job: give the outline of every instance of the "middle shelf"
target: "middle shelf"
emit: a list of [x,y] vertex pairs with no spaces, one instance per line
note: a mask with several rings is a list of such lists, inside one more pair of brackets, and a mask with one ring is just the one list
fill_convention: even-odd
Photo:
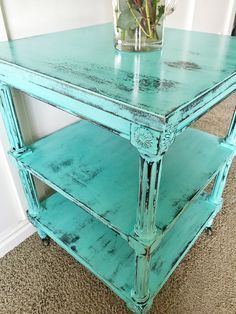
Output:
[[[31,147],[32,153],[23,154],[17,159],[20,164],[41,180],[91,214],[117,232],[125,239],[132,233],[135,224],[138,195],[139,167],[139,155],[137,150],[126,140],[106,130],[84,121],[80,121],[37,141]],[[193,198],[199,192],[205,187],[227,159],[232,155],[232,150],[222,145],[219,138],[195,129],[189,128],[179,136],[164,157],[156,221],[158,228],[164,230]]]

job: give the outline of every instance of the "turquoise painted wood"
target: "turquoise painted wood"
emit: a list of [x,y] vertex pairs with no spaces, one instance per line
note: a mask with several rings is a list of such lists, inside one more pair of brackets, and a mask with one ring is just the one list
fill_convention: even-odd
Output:
[[[93,114],[85,112],[86,105],[100,109],[110,117],[114,115],[155,128],[159,128],[162,120],[172,114],[174,110],[180,110],[185,121],[189,116],[189,112],[193,113],[203,107],[207,106],[207,102],[221,93],[222,88],[230,93],[235,89],[235,61],[236,39],[231,37],[168,29],[166,33],[166,40],[164,50],[155,52],[137,54],[121,53],[113,49],[112,40],[112,24],[106,24],[86,28],[23,39],[0,44],[0,64],[1,80],[6,82],[10,85],[16,87],[74,113],[80,113],[90,119]],[[115,117],[111,124],[122,132],[127,132],[126,127],[122,128],[123,121]],[[109,123],[103,121],[99,115],[92,118],[102,123]],[[80,103],[71,101],[67,103],[68,98],[77,99]],[[63,94],[64,98],[57,94]]]
[[[32,222],[47,234],[79,261],[103,281],[137,312],[143,310],[137,305],[133,304],[133,300],[130,293],[135,276],[134,251],[130,247],[127,242],[121,239],[118,234],[114,232],[101,223],[78,206],[56,193],[41,204],[42,210],[38,218]],[[214,216],[216,205],[207,201],[202,195],[192,203],[189,207],[185,209],[185,214],[180,217],[175,225],[170,229],[168,233],[163,234],[163,240],[157,248],[152,258],[150,278],[151,279],[150,292],[151,300],[169,277],[169,272],[172,272],[193,244],[196,238],[203,229],[206,222]]]
[[[17,158],[21,167],[29,171],[66,197],[79,205],[103,222],[109,225],[126,239],[132,236],[133,230],[135,224],[138,195],[139,176],[138,171],[139,158],[137,150],[127,141],[85,121],[80,121],[38,141],[28,148],[33,153],[26,153]],[[155,224],[161,232],[170,224],[187,203],[192,201],[193,197],[203,190],[206,185],[216,173],[233,154],[232,148],[223,146],[218,138],[198,130],[190,128],[179,136],[164,157],[159,196],[158,213],[155,217]]]
[[[30,220],[36,227],[41,238],[49,236],[108,285],[116,293],[120,296],[135,313],[146,313],[150,308],[154,297],[204,229],[210,226],[222,205],[222,194],[236,148],[236,114],[234,113],[228,133],[224,139],[190,128],[190,124],[236,90],[236,39],[231,37],[168,29],[163,50],[149,53],[124,53],[116,51],[112,44],[112,24],[105,24],[86,28],[0,43],[0,81],[1,109],[11,145],[11,153],[18,167],[29,207],[28,214]],[[29,147],[25,145],[11,94],[11,88],[16,88],[51,105],[87,120],[79,122],[38,141]],[[34,184],[33,175],[55,189],[55,194],[40,203]],[[212,192],[207,195],[203,189],[216,177]]]
[[[24,143],[24,141],[17,117],[12,98],[10,89],[7,85],[0,83],[1,107],[1,111],[3,114],[3,118],[11,147],[12,148],[11,153],[15,156],[20,156],[20,154],[28,150]],[[25,194],[29,207],[30,214],[35,217],[38,211],[39,205],[37,194],[32,176],[26,169],[20,168],[19,173],[24,188]]]

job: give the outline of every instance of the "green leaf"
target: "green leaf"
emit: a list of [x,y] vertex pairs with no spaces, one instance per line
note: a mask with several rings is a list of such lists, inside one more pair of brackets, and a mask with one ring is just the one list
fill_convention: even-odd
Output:
[[159,6],[158,7],[157,21],[158,23],[163,15],[164,15],[165,11],[165,6],[163,5],[161,5]]
[[131,29],[132,30],[136,29],[142,18],[141,13],[136,10],[132,9],[132,14],[131,11],[128,7],[127,9],[122,12],[121,13],[118,19],[117,23],[117,27],[123,30],[127,30]]
[[119,8],[121,12],[125,11],[128,7],[127,0],[119,0]]
[[158,0],[152,0],[152,4],[154,16],[156,17],[156,13]]

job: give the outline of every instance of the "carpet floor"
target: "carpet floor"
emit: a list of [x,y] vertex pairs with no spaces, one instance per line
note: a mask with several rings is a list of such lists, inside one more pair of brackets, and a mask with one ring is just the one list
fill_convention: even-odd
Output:
[[[115,313],[122,314],[129,313],[122,301],[112,293],[109,289],[53,242],[48,248],[43,247],[37,235],[33,235],[0,260],[0,314],[20,313],[25,314],[37,313],[42,314],[61,314],[98,313],[102,314]],[[236,171],[236,163],[231,169],[224,193],[224,206],[214,223],[213,236],[203,234],[157,296],[150,314],[196,314],[200,313],[223,314],[236,314],[236,308],[236,187],[235,183]],[[225,134],[236,102],[235,94],[199,120],[196,126],[221,136]]]

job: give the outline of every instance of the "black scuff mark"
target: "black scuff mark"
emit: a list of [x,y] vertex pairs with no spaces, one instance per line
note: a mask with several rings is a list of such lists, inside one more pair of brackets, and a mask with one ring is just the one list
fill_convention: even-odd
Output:
[[114,246],[113,249],[112,247],[109,251],[108,249],[108,254],[114,255],[113,254],[115,253],[116,249]]
[[78,252],[76,246],[74,245],[70,247],[72,248],[71,249],[75,252],[77,253]]
[[[70,68],[70,73],[76,77],[80,76],[83,80],[83,83],[80,82],[80,86],[94,92],[104,94],[110,97],[114,97],[114,92],[120,90],[127,93],[115,95],[117,99],[123,101],[127,101],[127,97],[125,95],[132,93],[136,84],[138,86],[139,92],[143,92],[151,94],[155,94],[162,90],[168,90],[177,87],[180,83],[173,80],[161,79],[155,76],[150,75],[140,74],[139,73],[138,78],[135,73],[119,69],[115,74],[114,69],[108,66],[99,65],[92,63],[85,66],[82,65],[76,69]],[[57,65],[57,70],[63,73],[69,69],[62,63]],[[96,87],[91,85],[91,81],[96,83]],[[50,63],[50,66],[54,65]],[[106,75],[109,73],[111,75]],[[106,87],[109,86],[109,89]],[[143,106],[146,104],[142,104]]]
[[197,63],[185,61],[169,62],[166,61],[165,64],[170,67],[179,69],[183,69],[192,71],[196,70],[200,70],[201,68]]
[[158,260],[158,261],[154,263],[152,267],[152,271],[155,272],[156,275],[158,275],[162,272],[163,264],[164,266],[164,261],[160,260]]
[[63,243],[68,244],[68,245],[73,243],[79,240],[80,238],[79,236],[71,233],[64,233],[60,238],[60,239]]
[[62,161],[56,164],[53,163],[49,164],[49,166],[52,170],[53,172],[58,173],[62,168],[71,166],[73,164],[73,160],[72,159],[69,159]]

